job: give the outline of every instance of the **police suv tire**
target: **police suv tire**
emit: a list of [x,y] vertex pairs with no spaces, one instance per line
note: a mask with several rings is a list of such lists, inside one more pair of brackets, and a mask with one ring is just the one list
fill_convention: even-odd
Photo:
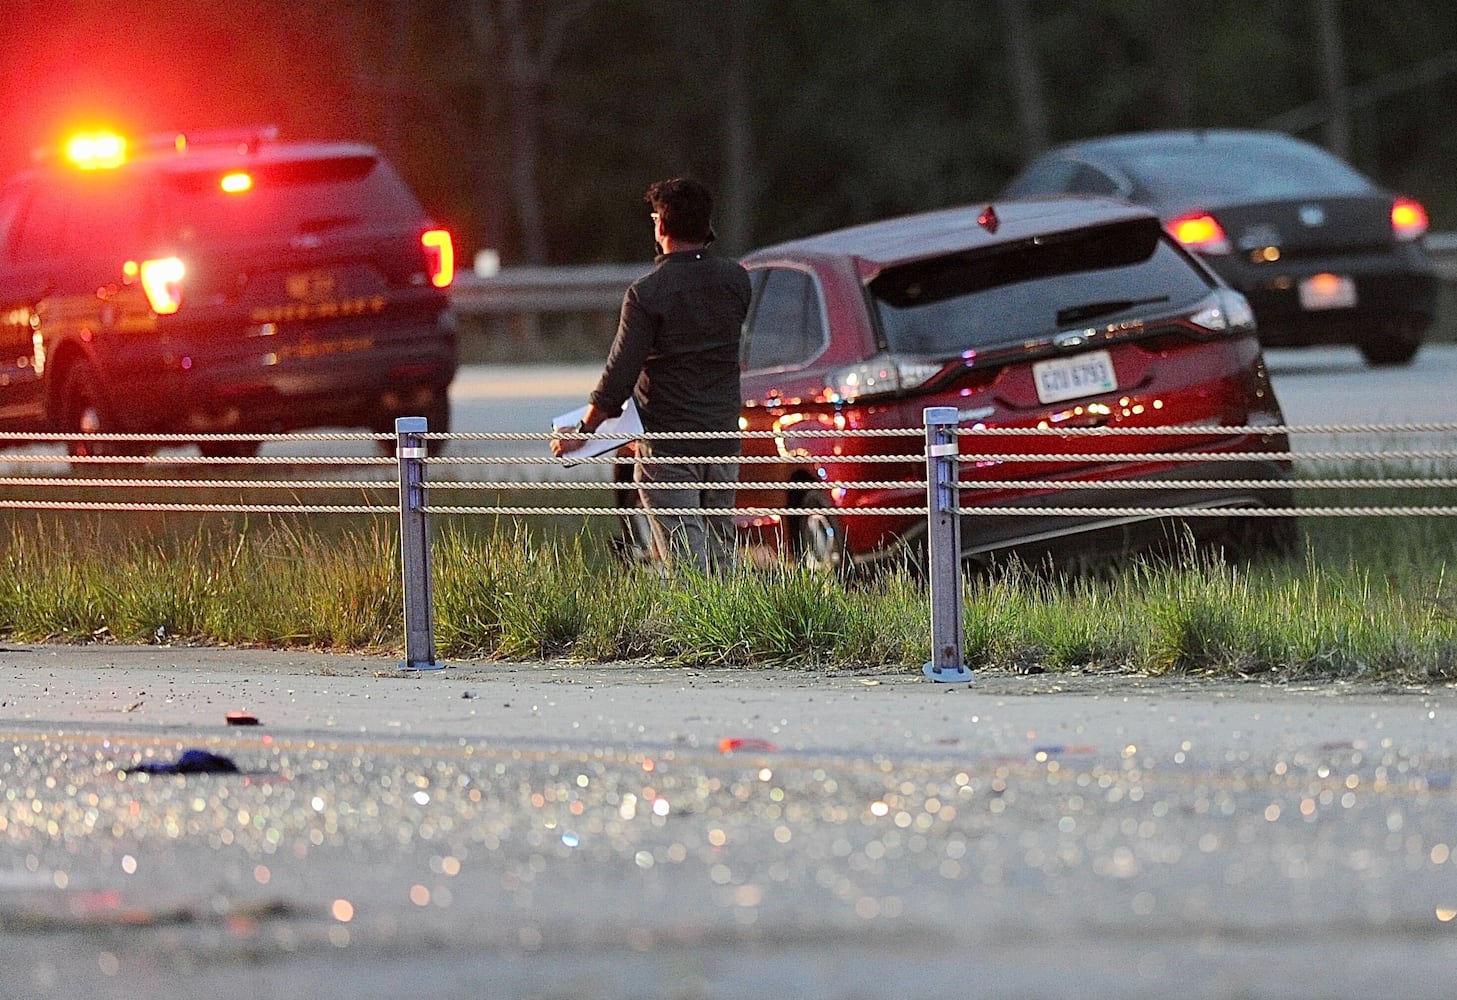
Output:
[[[115,432],[117,428],[110,406],[104,395],[94,370],[85,362],[78,362],[68,371],[62,387],[61,400],[61,429],[63,433],[94,434]],[[126,454],[129,450],[136,454],[143,450],[140,443],[122,442],[104,442],[71,440],[67,444],[69,455],[80,457]]]

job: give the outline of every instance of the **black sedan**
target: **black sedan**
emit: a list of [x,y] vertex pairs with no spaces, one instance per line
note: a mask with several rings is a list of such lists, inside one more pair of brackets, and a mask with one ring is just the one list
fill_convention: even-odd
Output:
[[1032,161],[1002,194],[1009,198],[1063,194],[1112,195],[1156,210],[1168,231],[1247,297],[1256,313],[1261,341],[1267,346],[1357,345],[1370,365],[1408,364],[1436,314],[1437,280],[1420,241],[1428,227],[1427,213],[1418,201],[1385,190],[1340,159],[1315,146],[1276,132],[1223,129],[1149,132],[1089,139],[1061,146]]

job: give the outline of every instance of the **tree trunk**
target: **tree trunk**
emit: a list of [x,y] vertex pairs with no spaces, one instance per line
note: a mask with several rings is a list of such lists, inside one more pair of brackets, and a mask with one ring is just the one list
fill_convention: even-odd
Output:
[[1344,160],[1351,157],[1351,136],[1349,103],[1345,80],[1343,47],[1341,40],[1339,16],[1336,0],[1316,0],[1316,12],[1319,23],[1319,47],[1322,66],[1322,77],[1329,108],[1325,126],[1326,147]]
[[721,202],[719,233],[726,250],[734,254],[746,253],[753,238],[753,203],[754,199],[753,142],[748,74],[750,31],[750,12],[746,0],[725,0],[727,54],[723,70],[724,128],[722,154],[723,158],[724,186]]
[[1047,109],[1028,18],[1027,0],[1000,0],[1002,20],[1007,36],[1009,68],[1021,123],[1024,152],[1029,159],[1047,149],[1050,143]]

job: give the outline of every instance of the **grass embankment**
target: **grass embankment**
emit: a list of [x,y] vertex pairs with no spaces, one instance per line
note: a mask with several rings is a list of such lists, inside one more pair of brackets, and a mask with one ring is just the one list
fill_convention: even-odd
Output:
[[[1447,576],[1457,545],[1457,520],[1426,517],[1307,520],[1302,554],[1290,560],[1239,568],[1198,553],[1165,562],[1135,561],[1105,574],[1059,579],[1015,569],[967,583],[965,655],[974,668],[1377,678],[1396,680],[1457,679],[1457,594]],[[902,572],[853,586],[794,570],[745,571],[725,579],[664,582],[650,572],[619,567],[610,559],[600,533],[549,536],[517,526],[480,534],[478,526],[444,523],[433,551],[437,648],[441,657],[660,659],[671,663],[757,667],[918,669],[928,656],[929,610],[922,586]],[[261,526],[211,521],[182,534],[121,535],[114,520],[50,522],[38,518],[10,523],[0,570],[0,634],[15,640],[154,642],[167,641],[400,652],[402,623],[398,552],[391,522],[355,522],[341,532],[276,520]]]

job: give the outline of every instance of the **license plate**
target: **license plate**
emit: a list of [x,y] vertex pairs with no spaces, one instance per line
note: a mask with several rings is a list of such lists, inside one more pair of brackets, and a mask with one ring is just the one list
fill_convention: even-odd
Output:
[[1034,364],[1033,369],[1039,400],[1046,404],[1113,391],[1118,387],[1110,354],[1106,351],[1095,351],[1073,357],[1048,360]]
[[1348,276],[1329,273],[1321,273],[1302,279],[1298,287],[1299,302],[1303,310],[1312,311],[1355,307],[1357,300],[1355,281]]

